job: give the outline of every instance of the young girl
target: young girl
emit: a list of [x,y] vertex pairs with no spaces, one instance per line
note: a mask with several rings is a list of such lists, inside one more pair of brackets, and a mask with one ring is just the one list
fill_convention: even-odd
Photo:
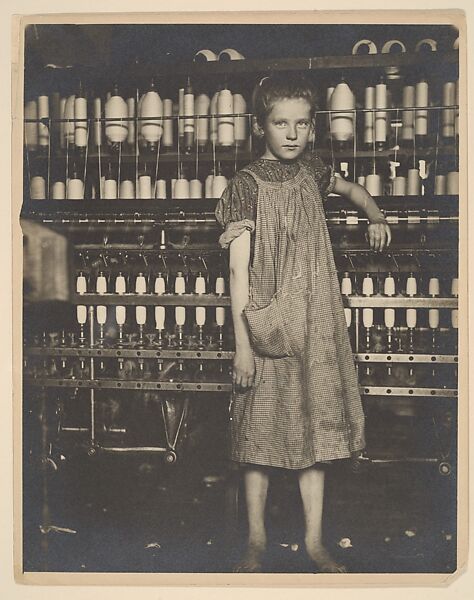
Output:
[[372,250],[381,251],[390,243],[390,230],[381,211],[364,188],[336,176],[317,156],[305,153],[314,120],[315,100],[313,88],[302,78],[275,75],[263,79],[254,91],[255,134],[264,141],[265,149],[261,157],[236,174],[218,202],[216,217],[225,230],[219,241],[224,248],[230,246],[230,294],[236,346],[233,368],[234,395],[231,410],[231,458],[245,466],[244,478],[249,530],[247,550],[235,572],[256,572],[260,570],[266,546],[264,518],[270,467],[297,469],[305,519],[305,545],[309,556],[319,571],[345,573],[345,566],[336,563],[322,543],[322,518],[324,483],[324,463],[357,455],[364,447],[364,418],[335,265],[322,202],[331,191],[345,196],[367,215],[369,240]]

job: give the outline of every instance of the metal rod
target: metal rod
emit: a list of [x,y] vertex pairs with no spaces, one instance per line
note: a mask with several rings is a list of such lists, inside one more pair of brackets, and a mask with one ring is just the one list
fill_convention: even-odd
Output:
[[[93,387],[91,387],[90,392],[90,441],[91,445],[95,445],[95,391]],[[89,306],[88,309],[89,316],[90,338],[90,347],[92,348],[95,342],[95,333],[94,328],[95,324],[94,315],[94,306]],[[95,378],[95,374],[94,370],[95,365],[94,356],[90,356],[90,379],[93,381]]]

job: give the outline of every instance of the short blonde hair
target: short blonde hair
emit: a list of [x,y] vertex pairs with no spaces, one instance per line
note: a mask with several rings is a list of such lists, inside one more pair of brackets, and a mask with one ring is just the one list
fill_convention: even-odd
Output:
[[278,73],[264,78],[255,86],[252,97],[253,112],[257,125],[261,127],[263,126],[267,117],[270,113],[276,101],[283,99],[288,99],[301,98],[307,100],[310,106],[310,111],[311,120],[314,120],[316,108],[316,92],[312,84],[303,76],[298,74]]

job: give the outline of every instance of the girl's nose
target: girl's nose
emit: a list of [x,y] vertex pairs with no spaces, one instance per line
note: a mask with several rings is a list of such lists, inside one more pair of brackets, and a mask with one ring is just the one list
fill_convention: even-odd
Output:
[[297,131],[295,126],[290,125],[287,131],[287,139],[294,140],[297,138]]

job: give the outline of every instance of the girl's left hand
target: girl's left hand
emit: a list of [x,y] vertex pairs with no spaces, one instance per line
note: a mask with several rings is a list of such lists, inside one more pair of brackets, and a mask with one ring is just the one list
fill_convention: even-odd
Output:
[[389,246],[391,241],[391,233],[389,225],[385,221],[380,223],[369,223],[368,228],[368,234],[369,242],[370,246],[374,251],[381,252],[384,248]]

